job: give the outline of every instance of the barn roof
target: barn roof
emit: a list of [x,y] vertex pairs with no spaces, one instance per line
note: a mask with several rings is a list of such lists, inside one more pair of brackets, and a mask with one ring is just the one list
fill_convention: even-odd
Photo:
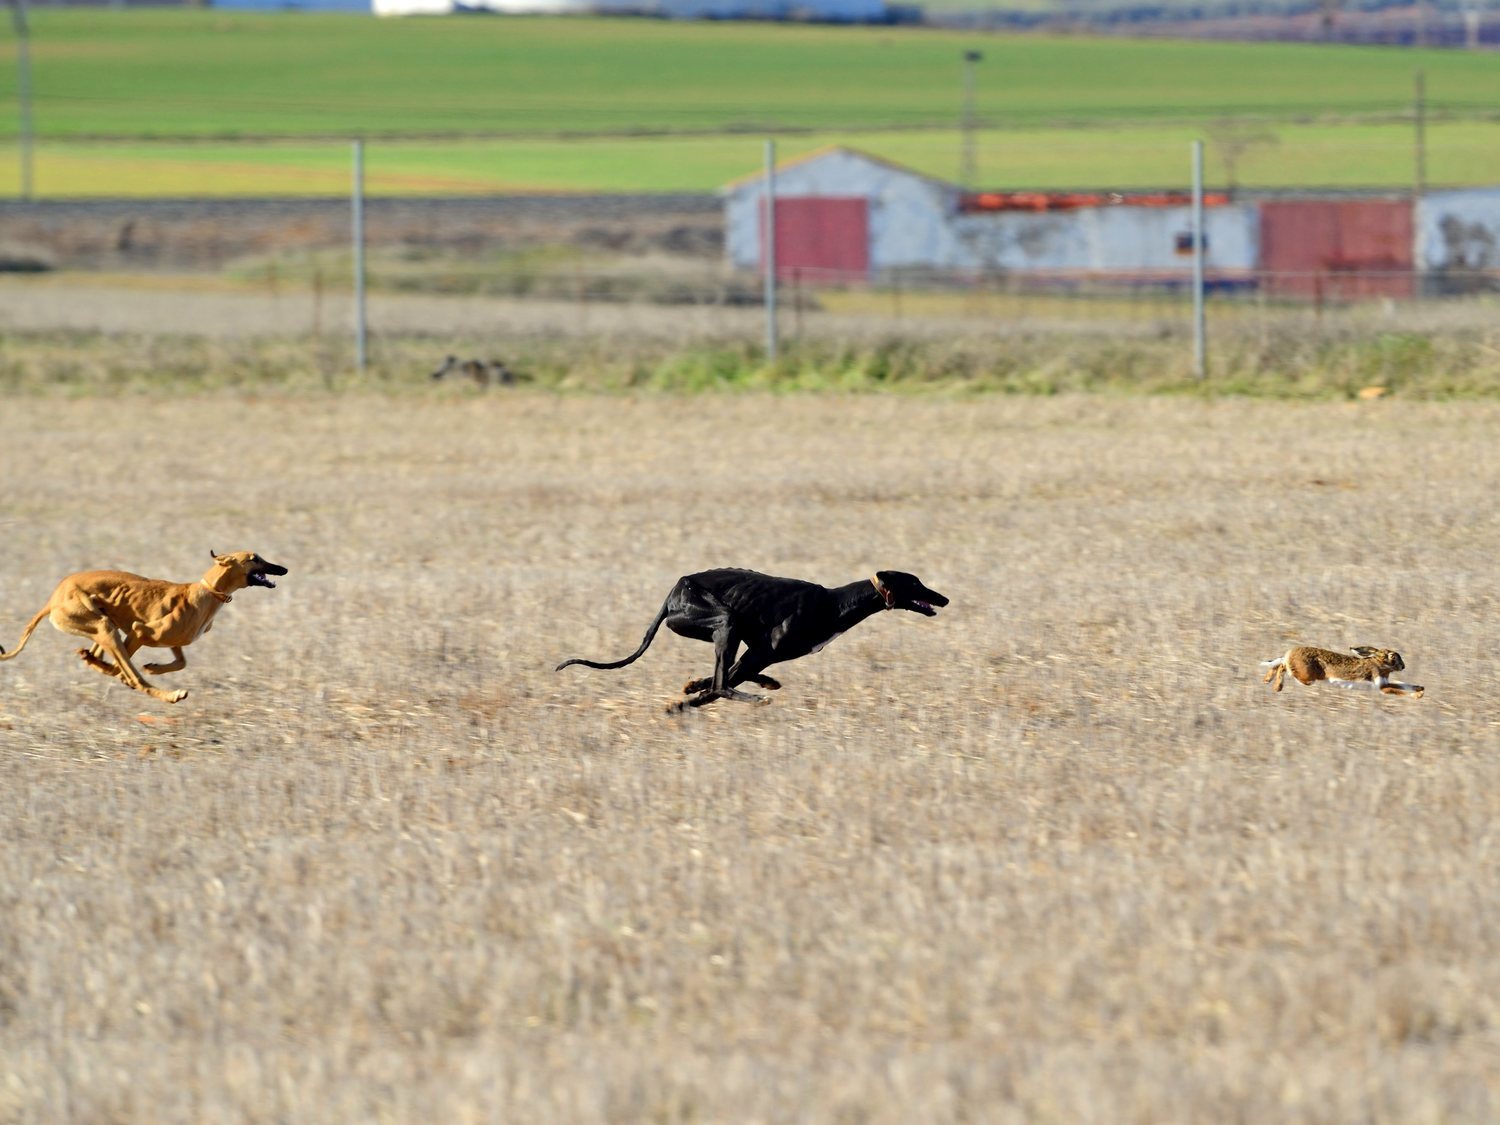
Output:
[[[948,188],[957,188],[952,182],[928,175],[912,168],[852,147],[834,144],[821,147],[804,154],[782,161],[777,161],[776,171],[794,168],[837,154],[851,156],[902,174]],[[720,190],[726,194],[737,188],[764,179],[764,169],[738,177],[724,184]]]

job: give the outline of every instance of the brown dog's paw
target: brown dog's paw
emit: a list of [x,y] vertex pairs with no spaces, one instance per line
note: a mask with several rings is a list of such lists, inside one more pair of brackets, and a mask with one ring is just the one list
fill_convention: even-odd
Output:
[[165,695],[166,701],[173,704],[183,701],[188,695],[188,689],[179,689]]

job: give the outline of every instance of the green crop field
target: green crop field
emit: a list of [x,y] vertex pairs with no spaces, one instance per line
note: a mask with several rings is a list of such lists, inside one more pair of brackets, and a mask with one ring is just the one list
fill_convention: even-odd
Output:
[[[957,173],[961,51],[978,46],[979,171],[987,186],[1157,185],[1181,180],[1187,140],[1208,136],[1210,179],[1257,185],[1405,185],[1411,177],[1410,99],[1415,69],[1427,72],[1433,183],[1475,183],[1490,180],[1500,125],[1486,118],[1500,102],[1500,61],[1490,54],[1315,46],[981,35],[910,28],[851,28],[583,19],[481,18],[378,20],[356,16],[168,11],[45,11],[32,16],[37,190],[41,195],[339,193],[348,185],[348,137],[369,137],[372,191],[413,194],[529,190],[709,190],[759,165],[759,137],[780,135],[785,156],[840,140],[945,177]],[[0,193],[16,191],[18,111],[13,33],[7,23],[0,53]],[[1230,168],[1225,121],[1250,143]]]
[[[1500,101],[1500,62],[1488,55],[1286,45],[972,35],[924,30],[577,19],[417,19],[385,21],[348,16],[190,12],[46,12],[33,17],[33,54],[41,133],[58,139],[88,134],[203,137],[243,135],[530,133],[581,131],[889,128],[952,122],[958,105],[960,50],[980,45],[986,53],[980,85],[985,117],[1016,125],[1213,118],[1224,115],[1291,117],[1386,114],[1407,109],[1413,68],[1426,66],[1434,112],[1488,114]],[[0,74],[0,132],[15,133],[14,70]]]
[[[1181,123],[1107,130],[1093,127],[984,131],[976,147],[976,171],[983,187],[1137,189],[1186,183],[1191,140],[1206,140],[1206,174],[1211,185],[1405,188],[1412,180],[1411,126],[1368,122],[1287,124],[1264,127],[1260,138],[1227,169],[1225,145],[1212,130]],[[376,139],[366,144],[366,185],[373,194],[417,196],[503,192],[710,191],[763,166],[763,138],[747,134],[708,135],[588,138],[504,137],[433,140]],[[42,197],[109,195],[231,196],[248,194],[341,195],[349,190],[352,150],[347,140],[320,139],[267,142],[46,142],[38,148],[36,188]],[[777,155],[786,160],[831,144],[848,144],[943,179],[958,176],[961,146],[957,131],[903,129],[843,134],[832,131],[781,136]],[[1433,187],[1490,183],[1497,177],[1494,153],[1500,150],[1500,121],[1449,121],[1427,127],[1427,175]],[[13,196],[19,188],[15,145],[0,143],[0,195]]]

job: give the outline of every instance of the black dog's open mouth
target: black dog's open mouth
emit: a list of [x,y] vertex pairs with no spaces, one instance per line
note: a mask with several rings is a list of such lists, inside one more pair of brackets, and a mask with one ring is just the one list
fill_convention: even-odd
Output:
[[917,612],[927,616],[936,616],[936,610],[932,604],[928,602],[914,599],[911,608]]

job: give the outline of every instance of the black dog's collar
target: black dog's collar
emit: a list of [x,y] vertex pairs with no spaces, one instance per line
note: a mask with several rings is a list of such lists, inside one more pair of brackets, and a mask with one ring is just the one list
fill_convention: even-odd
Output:
[[878,576],[871,576],[871,581],[876,591],[880,594],[884,601],[886,609],[893,609],[895,596],[891,590],[881,582]]

